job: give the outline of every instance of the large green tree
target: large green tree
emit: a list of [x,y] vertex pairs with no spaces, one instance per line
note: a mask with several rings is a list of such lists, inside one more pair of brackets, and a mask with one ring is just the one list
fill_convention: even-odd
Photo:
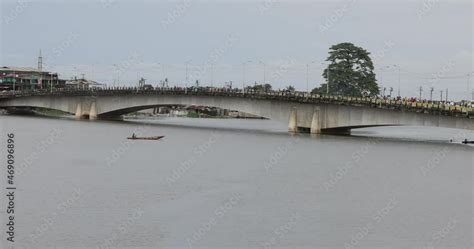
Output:
[[288,86],[284,89],[284,91],[289,92],[295,92],[296,90],[294,86],[290,85]]
[[267,83],[268,84],[256,84],[256,82],[254,86],[249,86],[248,85],[247,90],[251,90],[259,92],[268,92],[272,90],[272,86],[271,85]]
[[[380,90],[377,83],[374,71],[374,66],[368,51],[351,43],[341,43],[330,47],[329,56],[326,61],[329,63],[328,67],[323,71],[323,76],[329,84],[329,94],[333,95],[356,96],[373,96],[378,95]],[[313,89],[313,93],[326,94],[327,90],[327,84],[322,84],[321,87]]]

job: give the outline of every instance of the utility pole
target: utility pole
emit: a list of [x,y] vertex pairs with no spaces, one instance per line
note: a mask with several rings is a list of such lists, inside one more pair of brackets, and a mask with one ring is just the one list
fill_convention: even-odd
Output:
[[448,91],[450,90],[446,89],[446,102],[448,102]]
[[423,89],[421,85],[419,88],[419,98],[420,102],[422,99],[422,95]]
[[443,90],[440,90],[440,102],[444,101],[443,100]]
[[430,90],[430,102],[432,102],[433,98],[434,87],[431,87]]

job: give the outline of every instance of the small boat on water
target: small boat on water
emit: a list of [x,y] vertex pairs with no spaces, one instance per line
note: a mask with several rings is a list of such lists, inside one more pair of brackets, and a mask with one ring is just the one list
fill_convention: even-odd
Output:
[[466,144],[474,144],[474,141],[469,141],[466,139],[461,143]]
[[127,139],[132,140],[159,140],[165,137],[163,136],[156,136],[148,137],[144,137],[130,136],[132,137],[127,137]]

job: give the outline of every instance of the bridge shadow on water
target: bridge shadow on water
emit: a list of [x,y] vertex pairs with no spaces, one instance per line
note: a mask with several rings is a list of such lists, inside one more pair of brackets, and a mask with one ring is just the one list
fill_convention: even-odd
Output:
[[[454,129],[440,128],[414,127],[389,126],[385,127],[371,127],[359,129],[354,129],[351,134],[309,134],[309,131],[304,130],[300,133],[292,133],[287,131],[286,127],[280,126],[268,128],[268,126],[253,127],[240,128],[235,126],[227,127],[222,126],[219,122],[212,122],[223,120],[206,119],[206,124],[204,125],[193,122],[181,122],[184,121],[195,121],[195,118],[180,118],[174,122],[170,122],[166,119],[139,120],[127,119],[120,121],[109,121],[127,124],[148,125],[159,127],[163,127],[209,131],[221,131],[235,133],[243,133],[260,135],[288,137],[295,137],[320,141],[333,140],[357,142],[369,140],[381,140],[393,143],[421,143],[462,145],[461,141],[465,139],[474,139],[474,132]],[[238,119],[240,125],[243,122],[252,122],[253,120]],[[270,123],[270,120],[259,120],[259,124]],[[224,120],[231,123],[236,120]],[[466,133],[468,137],[461,137]]]
[[[404,127],[400,126],[390,127],[375,127],[358,129],[354,129],[350,135],[344,134],[309,134],[307,130],[300,133],[294,133],[288,132],[286,127],[280,124],[276,124],[270,120],[236,119],[208,119],[186,118],[167,118],[145,119],[103,120],[77,120],[72,116],[52,116],[27,113],[29,114],[12,114],[0,115],[0,118],[17,117],[56,120],[67,122],[78,122],[92,124],[132,125],[143,126],[173,128],[193,130],[212,131],[219,131],[233,133],[241,133],[252,134],[263,136],[296,137],[302,139],[309,139],[322,142],[329,141],[334,141],[361,142],[369,140],[378,140],[391,143],[399,143],[445,144],[465,146],[460,142],[465,139],[474,140],[474,132],[462,130],[443,128],[419,127]],[[473,144],[468,146],[474,148]],[[236,126],[245,126],[243,128]]]

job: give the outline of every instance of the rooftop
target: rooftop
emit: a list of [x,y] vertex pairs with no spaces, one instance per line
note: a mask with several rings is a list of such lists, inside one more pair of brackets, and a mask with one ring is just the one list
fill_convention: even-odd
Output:
[[23,72],[40,72],[36,69],[31,67],[9,67],[3,66],[5,67],[0,67],[0,72],[8,71]]

